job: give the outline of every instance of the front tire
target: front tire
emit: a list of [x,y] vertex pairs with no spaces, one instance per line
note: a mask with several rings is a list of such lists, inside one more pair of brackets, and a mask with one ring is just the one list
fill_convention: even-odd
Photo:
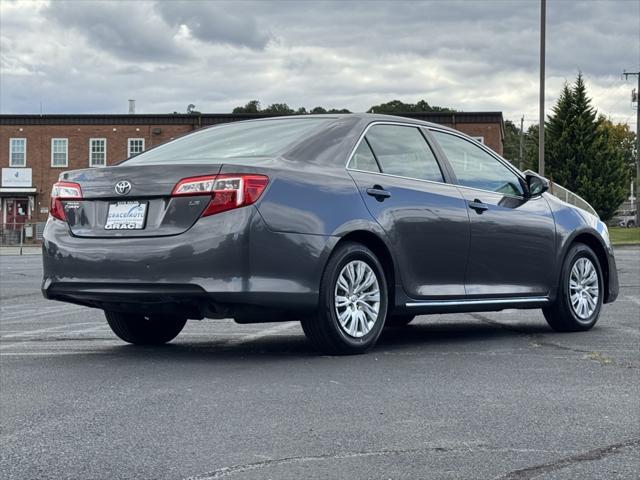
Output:
[[555,331],[566,332],[586,331],[592,328],[598,320],[604,297],[604,285],[601,267],[597,257],[593,251],[586,245],[578,243],[572,246],[567,254],[563,265],[556,299],[553,305],[542,310],[548,323]]
[[357,354],[365,352],[374,346],[384,326],[388,304],[387,283],[382,265],[371,250],[359,243],[347,242],[337,247],[328,262],[320,284],[320,297],[318,314],[314,317],[302,320],[302,327],[307,337],[320,352],[327,354]]
[[118,337],[126,342],[138,345],[158,345],[166,343],[174,339],[182,330],[186,322],[186,318],[178,318],[151,316],[146,316],[139,314],[131,314],[109,311],[105,311],[105,315],[108,323],[112,330]]

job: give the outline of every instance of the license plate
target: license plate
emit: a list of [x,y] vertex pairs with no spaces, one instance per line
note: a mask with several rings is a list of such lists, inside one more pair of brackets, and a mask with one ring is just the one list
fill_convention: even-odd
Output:
[[109,205],[107,220],[105,224],[105,229],[110,230],[136,230],[143,229],[145,225],[146,214],[147,206],[147,202],[128,201],[126,202],[116,202]]

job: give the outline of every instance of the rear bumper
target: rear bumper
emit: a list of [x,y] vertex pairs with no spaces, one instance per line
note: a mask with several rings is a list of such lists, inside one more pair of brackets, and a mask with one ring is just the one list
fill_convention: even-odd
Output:
[[72,235],[65,223],[50,219],[44,230],[42,290],[44,297],[98,308],[126,311],[143,311],[167,310],[181,312],[190,318],[233,316],[259,307],[285,311],[307,311],[317,307],[319,284],[323,266],[337,239],[323,236],[271,232],[265,225],[255,207],[247,207],[199,219],[193,227],[184,233],[174,236],[135,238],[79,238]]

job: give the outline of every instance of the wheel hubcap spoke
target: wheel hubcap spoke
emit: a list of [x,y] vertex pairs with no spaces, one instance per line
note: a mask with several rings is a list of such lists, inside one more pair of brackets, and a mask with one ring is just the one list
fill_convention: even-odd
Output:
[[571,307],[576,315],[580,320],[587,320],[592,316],[596,309],[599,301],[599,281],[597,271],[591,260],[585,257],[581,257],[576,261],[572,267],[569,278],[569,290]]
[[358,338],[362,337],[369,333],[379,318],[380,300],[379,282],[374,271],[366,262],[359,260],[354,260],[345,265],[342,269],[336,282],[334,294],[334,308],[342,330],[351,337]]

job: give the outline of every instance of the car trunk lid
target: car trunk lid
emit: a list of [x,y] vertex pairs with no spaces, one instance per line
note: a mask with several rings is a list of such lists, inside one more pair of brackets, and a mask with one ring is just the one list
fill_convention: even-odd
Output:
[[171,195],[174,187],[183,178],[208,175],[216,176],[220,171],[222,164],[201,164],[197,165],[169,164],[155,165],[118,166],[70,171],[61,175],[60,180],[79,184],[82,191],[82,199],[61,200],[66,220],[73,234],[80,237],[139,237],[177,235],[189,229],[198,219],[208,204],[211,197],[209,194],[175,197]]

